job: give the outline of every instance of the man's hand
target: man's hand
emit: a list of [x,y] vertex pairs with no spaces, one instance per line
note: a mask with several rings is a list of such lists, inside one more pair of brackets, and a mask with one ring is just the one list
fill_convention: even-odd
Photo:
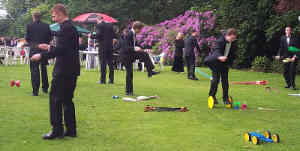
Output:
[[224,62],[228,59],[227,58],[226,56],[222,56],[218,57],[218,60],[222,62]]
[[275,56],[275,59],[279,60],[280,58],[280,56]]
[[296,56],[294,56],[291,60],[291,62],[295,62],[296,60]]
[[35,61],[34,62],[41,60],[41,54],[36,54],[31,57],[31,61]]
[[46,44],[39,44],[38,47],[39,48],[43,50],[49,50],[50,49],[50,45]]

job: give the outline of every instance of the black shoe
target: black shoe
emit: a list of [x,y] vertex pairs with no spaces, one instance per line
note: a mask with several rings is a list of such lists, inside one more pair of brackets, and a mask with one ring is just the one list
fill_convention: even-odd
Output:
[[193,76],[193,80],[197,80],[195,81],[200,80],[198,78],[194,77]]
[[134,96],[133,92],[126,92],[126,95],[129,96]]
[[51,131],[51,132],[48,133],[43,136],[43,139],[46,140],[61,139],[65,136],[64,135],[63,133],[55,133]]
[[65,138],[66,136],[70,137],[74,137],[72,138],[76,137],[77,137],[77,136],[76,132],[68,132],[68,131],[64,133]]
[[285,86],[285,88],[290,88],[292,86]]
[[231,104],[228,99],[229,98],[223,98],[223,101],[224,105]]
[[229,101],[223,101],[224,105],[232,104],[229,102]]
[[47,89],[43,89],[43,92],[47,94],[48,92],[48,90]]
[[114,84],[114,82],[112,81],[110,81],[109,84]]
[[198,78],[194,77],[189,77],[188,79],[196,81],[199,80]]
[[151,71],[148,72],[148,76],[150,79],[153,75],[153,72]]
[[160,73],[161,72],[158,72],[152,71],[152,75],[156,75]]
[[38,94],[36,93],[32,93],[32,96],[38,96]]
[[214,98],[214,104],[219,104],[217,99],[214,95],[213,100]]

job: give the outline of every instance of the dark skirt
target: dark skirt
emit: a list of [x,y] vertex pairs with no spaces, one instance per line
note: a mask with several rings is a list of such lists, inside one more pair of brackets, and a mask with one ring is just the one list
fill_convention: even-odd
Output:
[[172,71],[177,72],[184,72],[184,64],[183,57],[179,56],[175,56],[173,65],[172,70]]

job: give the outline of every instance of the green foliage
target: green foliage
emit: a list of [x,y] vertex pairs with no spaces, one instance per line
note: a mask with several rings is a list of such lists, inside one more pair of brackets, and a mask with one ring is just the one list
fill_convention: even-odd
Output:
[[271,63],[271,72],[282,73],[283,71],[283,64],[284,63],[280,62],[280,60],[276,60],[274,59]]
[[[98,12],[107,14],[117,19],[121,27],[126,26],[128,21],[132,19],[135,20],[139,20],[148,24],[154,24],[181,14],[190,8],[190,7],[195,5],[196,0],[188,0],[190,1],[182,0],[123,0],[46,0],[46,4],[44,0],[0,0],[0,2],[3,2],[6,9],[9,15],[10,20],[11,28],[7,28],[1,27],[6,25],[0,25],[0,29],[7,29],[1,33],[3,33],[6,35],[12,35],[23,36],[24,32],[24,26],[30,21],[29,17],[30,11],[33,8],[41,9],[48,8],[48,12],[52,6],[57,3],[61,3],[65,4],[69,12],[70,17],[72,18],[83,13],[92,12]],[[20,23],[22,26],[20,29],[16,28]],[[45,21],[49,22],[51,20],[46,17]]]
[[270,72],[271,68],[271,63],[269,59],[267,57],[263,56],[257,56],[252,63],[252,65],[251,69],[255,71],[264,72]]
[[276,13],[274,9],[274,5],[276,4],[276,0],[255,0],[251,1],[247,0],[242,0],[238,1],[234,0],[227,0],[223,1],[215,0],[208,1],[204,1],[199,3],[198,7],[194,7],[191,9],[202,11],[213,10],[217,17],[217,25],[215,31],[216,35],[221,33],[219,31],[232,27],[236,28],[238,31],[238,38],[237,43],[238,47],[237,58],[234,63],[234,68],[245,68],[249,67],[256,56],[266,56],[270,58],[275,55],[277,51],[279,46],[278,41],[280,40],[280,36],[283,34],[283,30],[286,25],[291,25],[295,27],[294,30],[297,36],[300,32],[300,27],[296,25],[298,25],[298,16],[300,16],[300,11],[291,11],[286,13],[280,14]]

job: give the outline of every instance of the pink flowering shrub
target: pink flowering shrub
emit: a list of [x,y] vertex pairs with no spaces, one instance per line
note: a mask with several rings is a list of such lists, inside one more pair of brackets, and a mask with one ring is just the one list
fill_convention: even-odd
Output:
[[[211,11],[201,12],[191,11],[187,11],[182,15],[180,15],[170,20],[167,20],[155,25],[149,26],[145,26],[142,30],[137,36],[137,40],[139,41],[142,46],[153,46],[154,51],[158,54],[164,52],[167,60],[173,59],[174,43],[177,33],[180,32],[184,33],[186,39],[192,30],[196,30],[199,34],[198,43],[201,48],[205,45],[210,48],[214,47],[216,38],[212,34],[215,24],[216,17]],[[198,53],[196,50],[196,56]]]

